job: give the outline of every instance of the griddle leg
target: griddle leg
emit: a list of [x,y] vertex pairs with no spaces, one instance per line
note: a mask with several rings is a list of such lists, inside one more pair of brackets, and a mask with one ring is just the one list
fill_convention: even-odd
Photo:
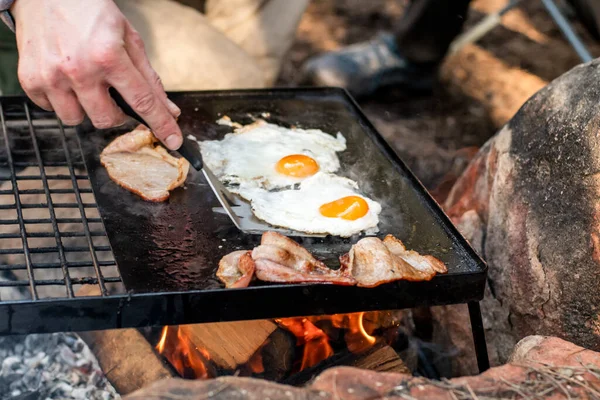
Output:
[[480,373],[481,373],[489,369],[490,367],[482,318],[479,302],[474,301],[468,303],[468,307],[470,318],[473,337],[477,361],[478,366]]

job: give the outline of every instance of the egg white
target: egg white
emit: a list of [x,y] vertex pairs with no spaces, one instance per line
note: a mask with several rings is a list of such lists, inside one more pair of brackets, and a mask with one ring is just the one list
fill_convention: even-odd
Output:
[[[357,183],[349,179],[326,173],[319,172],[301,182],[298,189],[283,190],[270,192],[250,184],[241,184],[238,190],[240,195],[250,201],[254,214],[262,220],[272,225],[309,233],[329,234],[344,237],[349,237],[357,233],[368,230],[372,232],[376,229],[379,222],[378,216],[381,211],[381,204],[358,193],[358,187]],[[319,210],[322,205],[347,196],[360,196],[367,202],[369,209],[366,215],[356,220],[347,220],[340,218],[331,218],[323,216]]]
[[[342,134],[338,133],[336,137],[317,129],[289,129],[261,121],[256,123],[239,128],[233,133],[228,134],[221,140],[199,142],[200,149],[205,163],[220,181],[230,184],[250,184],[260,188],[269,189],[280,188],[292,186],[306,178],[301,178],[289,176],[277,172],[275,168],[278,161],[287,155],[302,154],[313,158],[319,165],[319,171],[329,173],[337,171],[340,167],[340,162],[335,152],[346,150],[346,141]],[[238,191],[232,188],[233,193]]]

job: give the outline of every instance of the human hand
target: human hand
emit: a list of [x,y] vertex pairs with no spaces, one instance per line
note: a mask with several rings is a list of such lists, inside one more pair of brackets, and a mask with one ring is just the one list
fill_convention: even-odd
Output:
[[18,76],[22,87],[31,100],[44,109],[54,111],[66,125],[76,125],[82,122],[86,112],[95,127],[101,129],[121,125],[126,120],[123,113],[109,96],[108,88],[113,87],[149,125],[156,137],[172,150],[178,149],[182,142],[182,135],[175,119],[180,113],[179,108],[168,99],[158,75],[152,68],[145,52],[143,41],[112,0],[17,0],[11,8],[16,24],[17,43],[19,54]]

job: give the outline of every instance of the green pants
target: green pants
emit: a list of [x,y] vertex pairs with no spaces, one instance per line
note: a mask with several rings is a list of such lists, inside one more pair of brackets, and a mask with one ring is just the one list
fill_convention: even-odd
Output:
[[2,23],[0,23],[0,95],[9,95],[24,94],[20,86],[17,75],[17,66],[18,56],[16,42],[14,34]]

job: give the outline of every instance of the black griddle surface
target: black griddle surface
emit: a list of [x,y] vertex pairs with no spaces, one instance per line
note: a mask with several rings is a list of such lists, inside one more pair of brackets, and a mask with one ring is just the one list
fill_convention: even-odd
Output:
[[[338,174],[357,181],[363,193],[382,204],[378,237],[390,233],[402,240],[408,248],[437,257],[447,265],[449,274],[436,276],[431,282],[395,282],[372,289],[312,284],[278,285],[256,282],[249,288],[225,289],[215,276],[219,259],[233,250],[251,249],[260,242],[260,237],[241,234],[225,215],[212,211],[220,205],[201,173],[191,170],[184,187],[173,191],[169,200],[163,203],[148,202],[120,187],[110,179],[99,161],[99,153],[115,137],[132,129],[135,123],[111,130],[96,130],[87,122],[76,129],[83,156],[98,208],[127,294],[22,303],[19,308],[45,321],[43,325],[29,326],[28,331],[79,330],[237,320],[406,308],[415,306],[464,303],[483,298],[487,267],[464,240],[418,181],[377,132],[345,91],[333,88],[306,89],[251,90],[169,93],[170,97],[183,111],[179,121],[183,131],[201,140],[221,138],[233,128],[217,124],[216,120],[225,115],[240,123],[250,123],[253,117],[265,117],[267,121],[286,126],[320,129],[331,134],[342,133],[347,141],[347,150],[339,153],[341,168]],[[339,265],[338,256],[346,252],[361,236],[349,238],[293,238],[331,267]],[[54,320],[44,317],[45,312],[52,312]],[[15,326],[8,330],[17,332],[25,330]]]

